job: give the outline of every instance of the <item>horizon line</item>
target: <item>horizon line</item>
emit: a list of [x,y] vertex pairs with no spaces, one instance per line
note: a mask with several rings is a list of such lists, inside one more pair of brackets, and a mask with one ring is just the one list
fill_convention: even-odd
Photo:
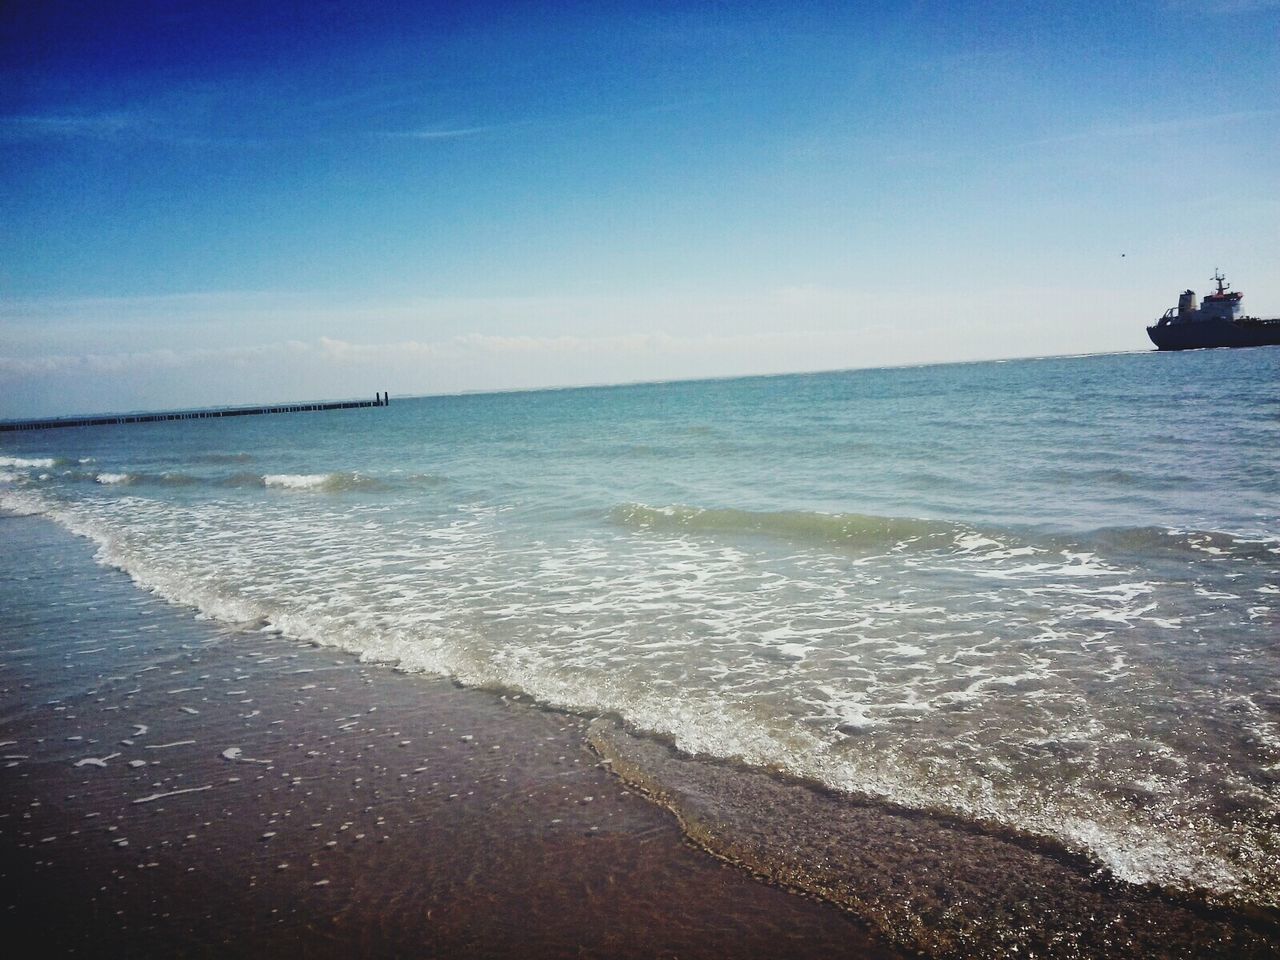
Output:
[[[387,393],[391,400],[417,400],[456,397],[475,397],[587,390],[620,389],[633,387],[724,382],[736,380],[769,379],[865,372],[1027,361],[1075,359],[1110,356],[1160,354],[1156,349],[1140,349],[1058,354],[1008,356],[973,359],[879,364],[875,365],[775,372],[744,373],[698,377],[681,377],[608,382],[571,383],[526,387],[495,388],[425,393]],[[186,413],[284,405],[341,402],[368,398],[363,397],[283,399],[156,409],[107,410],[76,412],[17,418],[0,417],[0,424],[4,426],[50,421],[86,418]]]

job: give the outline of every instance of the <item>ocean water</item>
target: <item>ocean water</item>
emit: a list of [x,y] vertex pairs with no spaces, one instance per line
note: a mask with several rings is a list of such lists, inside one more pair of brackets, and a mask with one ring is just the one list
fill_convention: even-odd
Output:
[[620,716],[631,730],[667,738],[688,753],[789,774],[857,797],[1051,842],[1117,878],[1244,908],[1280,909],[1280,349],[1077,357],[585,389],[393,400],[389,408],[0,434],[0,508],[45,515],[95,543],[101,561],[124,568],[140,585],[207,616],[359,652],[366,659],[451,677],[466,685],[521,692],[549,706]]

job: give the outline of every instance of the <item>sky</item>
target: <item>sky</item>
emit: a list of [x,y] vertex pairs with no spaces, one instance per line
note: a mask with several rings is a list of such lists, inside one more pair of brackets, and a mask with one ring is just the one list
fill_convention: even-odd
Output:
[[1144,326],[1221,267],[1255,315],[1280,315],[1280,0],[1132,0],[1128,2],[434,3],[4,0],[0,15],[0,418],[358,396],[381,390],[406,395],[1148,349]]

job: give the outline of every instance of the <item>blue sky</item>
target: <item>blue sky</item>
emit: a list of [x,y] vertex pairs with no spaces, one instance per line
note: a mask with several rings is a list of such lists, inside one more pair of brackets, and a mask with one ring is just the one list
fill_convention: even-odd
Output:
[[1222,266],[1256,313],[1280,314],[1280,3],[1263,0],[1138,0],[1129,3],[613,4],[100,3],[12,0],[0,10],[0,417],[357,394],[420,393],[1147,348],[1143,325]]

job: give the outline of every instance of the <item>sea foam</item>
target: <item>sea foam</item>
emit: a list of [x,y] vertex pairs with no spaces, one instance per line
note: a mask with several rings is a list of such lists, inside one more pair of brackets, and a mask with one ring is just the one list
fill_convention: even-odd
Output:
[[271,474],[262,477],[263,483],[268,487],[276,487],[288,489],[307,490],[320,489],[330,481],[330,474]]
[[269,474],[262,476],[261,481],[264,487],[297,491],[326,492],[336,492],[360,490],[375,490],[382,487],[382,483],[374,478],[357,472],[333,472],[321,474]]

